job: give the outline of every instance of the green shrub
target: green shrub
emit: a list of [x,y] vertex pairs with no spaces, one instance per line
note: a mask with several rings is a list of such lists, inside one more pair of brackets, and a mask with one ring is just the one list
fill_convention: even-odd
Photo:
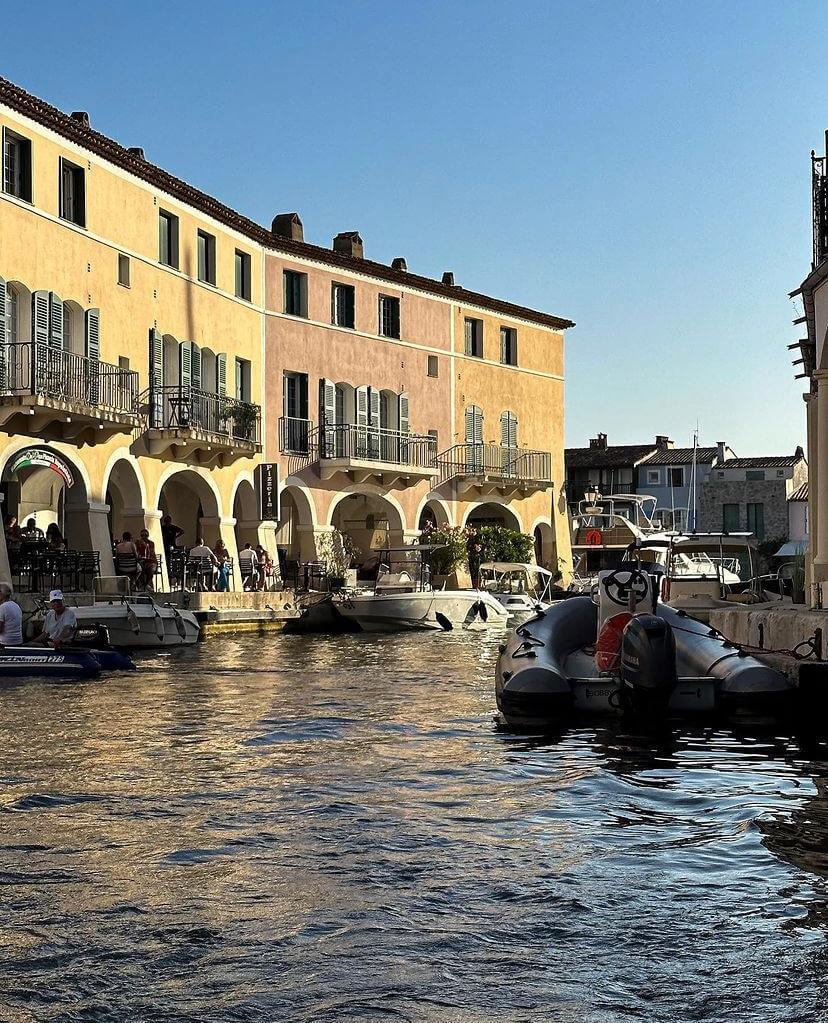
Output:
[[491,561],[526,563],[534,561],[534,542],[531,536],[503,526],[493,525],[486,525],[476,530],[476,542],[481,548],[477,559],[479,563]]
[[427,559],[433,575],[449,575],[466,562],[467,558],[467,545],[468,535],[467,530],[456,527],[439,528],[426,526],[421,535],[421,543],[441,545],[437,550],[431,552]]

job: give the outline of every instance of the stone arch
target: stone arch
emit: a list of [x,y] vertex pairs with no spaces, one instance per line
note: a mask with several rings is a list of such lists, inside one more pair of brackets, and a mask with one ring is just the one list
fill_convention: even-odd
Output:
[[414,520],[417,524],[417,529],[422,532],[427,522],[432,522],[437,528],[452,527],[453,519],[449,505],[442,498],[425,495],[420,502],[416,512]]
[[108,507],[108,519],[111,536],[116,542],[125,530],[131,532],[134,540],[146,524],[146,489],[142,476],[135,460],[122,448],[111,456],[104,473],[102,487],[105,503]]
[[311,493],[301,481],[288,477],[280,488],[280,517],[276,532],[276,545],[284,578],[292,578],[291,563],[316,560],[315,539],[315,530],[317,526],[316,510]]
[[477,523],[487,524],[492,523],[497,523],[518,531],[523,531],[522,523],[519,516],[508,503],[502,500],[493,497],[475,504],[466,509],[462,521],[463,526],[473,525]]
[[17,280],[7,281],[9,299],[7,313],[7,339],[9,343],[15,341],[19,343],[31,341],[32,317],[32,291],[23,283]]
[[232,516],[235,521],[234,528],[237,547],[241,549],[247,541],[255,547],[259,540],[259,521],[256,493],[251,480],[243,477],[236,481],[233,492],[232,501]]
[[331,504],[328,515],[328,524],[349,536],[360,552],[357,558],[357,570],[364,575],[371,575],[378,563],[377,551],[387,545],[402,546],[405,538],[405,515],[397,500],[377,488],[369,488],[364,485],[358,485],[339,495]]
[[[201,468],[172,466],[162,475],[157,487],[156,506],[163,516],[170,515],[174,524],[184,531],[179,545],[194,546],[200,532],[207,531],[210,535],[220,527],[222,512],[221,496],[216,483],[206,471]],[[216,538],[211,535],[204,538],[209,544]]]
[[558,570],[557,544],[553,527],[547,519],[539,518],[534,523],[531,531],[535,546],[535,559],[537,563],[553,572]]

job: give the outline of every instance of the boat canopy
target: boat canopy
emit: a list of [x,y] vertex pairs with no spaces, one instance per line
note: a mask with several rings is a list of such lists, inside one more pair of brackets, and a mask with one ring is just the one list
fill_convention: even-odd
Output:
[[528,574],[535,574],[547,577],[553,577],[553,573],[544,567],[535,564],[525,563],[493,562],[486,562],[479,566],[480,571],[492,571],[500,574],[514,572],[524,572]]

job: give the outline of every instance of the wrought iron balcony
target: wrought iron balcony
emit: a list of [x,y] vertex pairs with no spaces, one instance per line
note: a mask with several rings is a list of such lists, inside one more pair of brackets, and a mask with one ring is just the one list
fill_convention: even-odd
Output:
[[312,436],[314,432],[314,425],[312,421],[304,418],[282,416],[279,420],[279,450],[284,454],[310,457],[312,453]]
[[[828,255],[828,155],[824,157],[818,157],[812,151],[812,202],[813,224],[813,262],[812,269],[816,268]],[[828,136],[825,141],[828,145]]]
[[551,453],[522,448],[482,443],[464,443],[455,445],[439,455],[437,461],[439,473],[434,482],[435,486],[454,481],[462,490],[477,488],[484,490],[543,490],[551,485]]
[[147,430],[148,446],[150,454],[165,454],[174,448],[177,457],[186,456],[188,452],[197,453],[199,461],[203,463],[251,454],[261,450],[261,409],[258,405],[185,385],[152,386],[147,393]]
[[[116,432],[130,431],[139,423],[138,373],[39,342],[16,342],[0,348],[0,425],[26,432],[47,433],[73,439],[90,430]],[[18,420],[13,424],[9,421],[16,416]]]
[[310,438],[311,457],[318,458],[321,478],[327,479],[339,472],[349,473],[356,481],[379,475],[386,484],[392,481],[413,483],[433,476],[437,463],[436,441],[434,437],[370,426],[350,424],[331,424],[312,430]]

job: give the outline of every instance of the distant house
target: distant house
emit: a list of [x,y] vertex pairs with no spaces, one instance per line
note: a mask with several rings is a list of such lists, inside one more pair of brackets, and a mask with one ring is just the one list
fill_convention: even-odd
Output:
[[636,493],[653,496],[657,501],[654,519],[659,520],[665,529],[695,530],[698,518],[695,510],[698,506],[701,486],[710,476],[711,469],[735,457],[734,453],[725,442],[718,442],[715,447],[677,448],[660,448],[642,461],[637,468],[638,478]]
[[733,458],[713,467],[707,480],[701,484],[699,506],[699,531],[751,532],[759,540],[770,538],[788,538],[790,529],[788,498],[808,481],[808,467],[802,447],[798,447],[792,455],[742,458]]
[[808,493],[809,483],[805,482],[798,488],[792,492],[788,498],[788,521],[789,525],[788,538],[794,546],[791,553],[807,548],[809,528],[808,517]]
[[672,441],[667,436],[657,436],[654,443],[635,445],[608,445],[606,433],[599,433],[596,438],[591,439],[588,447],[565,449],[565,458],[567,497],[571,508],[576,509],[579,501],[583,500],[585,491],[594,487],[604,496],[621,493],[636,493],[637,468],[644,460],[658,451],[672,446]]

